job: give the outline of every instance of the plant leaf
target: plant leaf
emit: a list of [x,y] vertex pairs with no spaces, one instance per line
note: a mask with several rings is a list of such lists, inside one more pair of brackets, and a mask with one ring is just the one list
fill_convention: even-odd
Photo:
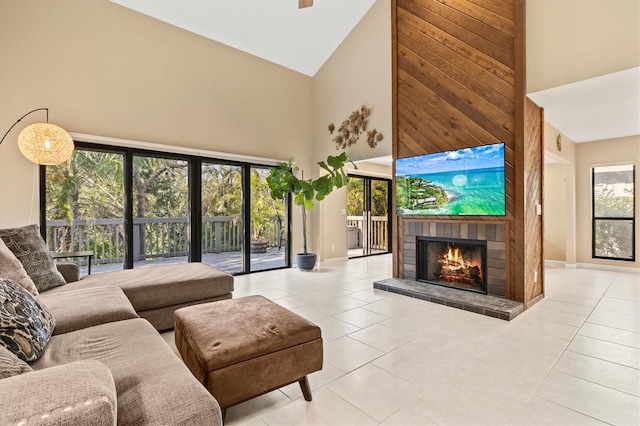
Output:
[[304,202],[304,207],[306,210],[310,210],[314,205],[313,200],[307,199]]

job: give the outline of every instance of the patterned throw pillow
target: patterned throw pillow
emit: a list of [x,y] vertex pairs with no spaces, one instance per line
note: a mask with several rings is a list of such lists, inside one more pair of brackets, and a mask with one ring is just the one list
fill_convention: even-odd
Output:
[[26,272],[23,266],[13,253],[6,245],[0,237],[0,278],[8,278],[20,285],[32,294],[32,295],[37,296],[38,292],[33,282]]
[[6,378],[16,376],[25,373],[33,371],[33,369],[25,362],[16,357],[16,355],[11,352],[6,348],[0,344],[0,380]]
[[65,280],[57,269],[46,245],[39,232],[39,228],[36,224],[23,227],[6,229],[0,229],[0,237],[21,263],[39,292],[55,287],[66,284]]
[[42,355],[55,327],[55,320],[44,305],[39,302],[26,290],[14,283],[9,278],[0,279],[0,344],[5,347],[23,361],[35,361]]

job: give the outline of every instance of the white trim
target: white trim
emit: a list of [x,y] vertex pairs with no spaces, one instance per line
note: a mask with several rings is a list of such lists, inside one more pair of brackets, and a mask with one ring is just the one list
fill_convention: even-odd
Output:
[[640,274],[640,268],[624,267],[620,266],[608,265],[597,264],[587,263],[577,263],[577,267],[581,269],[589,269],[604,270],[620,272],[626,272]]
[[563,267],[567,269],[576,269],[577,267],[578,266],[574,263],[566,263],[565,261],[551,260],[545,260],[545,265],[549,266],[558,267]]
[[169,145],[109,137],[70,132],[73,139],[79,141],[121,147],[133,148],[177,154],[181,154],[218,159],[273,166],[287,161],[281,160],[221,152]]
[[388,174],[377,172],[363,170],[359,169],[355,169],[350,166],[346,169],[348,175],[355,175],[356,178],[360,176],[365,177],[382,178],[383,179],[392,180],[392,176]]
[[601,167],[622,166],[627,165],[631,165],[635,166],[635,161],[633,160],[621,160],[619,161],[610,162],[598,163],[592,163],[590,164],[590,168]]
[[348,260],[348,257],[338,257],[334,258],[331,258],[325,259],[321,262],[318,262],[318,266],[322,266],[322,263],[332,263],[346,261]]

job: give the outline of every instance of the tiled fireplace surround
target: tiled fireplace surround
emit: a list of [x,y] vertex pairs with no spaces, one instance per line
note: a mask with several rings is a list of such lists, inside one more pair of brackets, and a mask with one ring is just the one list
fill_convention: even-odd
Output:
[[416,280],[416,237],[421,236],[444,238],[449,238],[487,241],[487,286],[488,294],[501,297],[506,297],[506,244],[505,239],[507,224],[489,223],[452,222],[420,221],[405,221],[402,253],[403,265],[403,275],[405,279]]
[[[418,298],[507,320],[513,319],[525,309],[522,303],[506,299],[508,252],[507,248],[508,222],[494,221],[456,221],[413,219],[401,219],[403,239],[400,248],[401,278],[394,278],[373,283],[375,288],[399,293]],[[487,242],[487,295],[415,281],[416,275],[416,243],[419,236],[468,240],[482,240]]]

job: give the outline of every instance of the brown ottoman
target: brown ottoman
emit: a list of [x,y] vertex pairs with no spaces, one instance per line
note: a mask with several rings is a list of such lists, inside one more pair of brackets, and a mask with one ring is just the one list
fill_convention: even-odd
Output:
[[320,328],[302,317],[261,296],[249,296],[241,298],[196,305],[179,309],[174,312],[176,346],[185,363],[194,375],[217,400],[221,407],[226,408],[289,384],[298,381],[306,401],[312,400],[306,375],[322,369],[323,359],[323,348]]

